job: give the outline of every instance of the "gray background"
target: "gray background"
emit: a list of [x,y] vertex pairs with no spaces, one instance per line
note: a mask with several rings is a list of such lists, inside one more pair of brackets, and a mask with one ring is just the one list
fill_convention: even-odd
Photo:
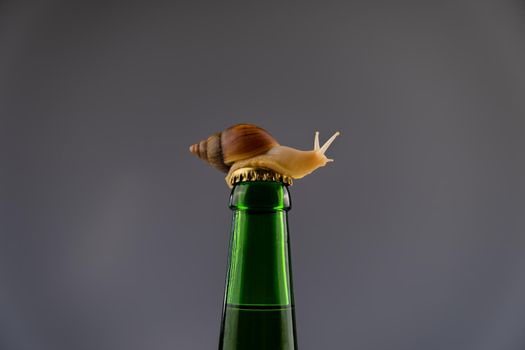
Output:
[[525,350],[525,4],[521,1],[359,1],[323,2],[113,1],[3,1],[0,9],[0,350],[132,350],[215,349],[218,337],[231,215],[227,205],[229,193],[222,175],[188,153],[188,145],[239,121],[253,122],[267,128],[283,145],[311,149],[314,130],[320,130],[323,142],[336,129],[343,133],[328,153],[337,161],[293,185],[290,223],[300,349],[364,349]]

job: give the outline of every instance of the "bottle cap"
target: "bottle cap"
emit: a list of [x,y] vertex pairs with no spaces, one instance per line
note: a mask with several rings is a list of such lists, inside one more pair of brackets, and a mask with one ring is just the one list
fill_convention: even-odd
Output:
[[287,185],[292,185],[292,178],[288,176],[281,174],[274,172],[276,171],[262,168],[246,167],[235,170],[231,175],[228,184],[231,188],[236,184],[241,182],[258,181],[264,181],[281,182]]

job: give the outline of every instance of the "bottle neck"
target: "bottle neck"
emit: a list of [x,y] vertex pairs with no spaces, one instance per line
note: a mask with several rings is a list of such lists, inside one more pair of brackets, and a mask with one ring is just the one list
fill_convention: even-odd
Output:
[[291,208],[288,188],[282,182],[254,181],[252,182],[241,182],[234,187],[230,199],[230,207],[233,211],[232,234],[230,244],[229,266],[227,280],[226,303],[230,305],[253,306],[259,307],[293,305],[293,298],[287,222],[287,211]]
[[235,211],[241,211],[245,210],[252,211],[278,211],[282,210],[287,211],[291,209],[290,195],[287,186],[281,182],[259,181],[251,181],[247,182],[242,182],[236,185],[232,190],[230,198],[230,208]]

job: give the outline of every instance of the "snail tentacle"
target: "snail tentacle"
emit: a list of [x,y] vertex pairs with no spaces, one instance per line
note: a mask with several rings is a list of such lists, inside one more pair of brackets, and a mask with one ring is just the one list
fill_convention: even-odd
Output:
[[320,153],[323,154],[324,154],[329,147],[336,138],[341,133],[338,131],[327,140],[319,150]]

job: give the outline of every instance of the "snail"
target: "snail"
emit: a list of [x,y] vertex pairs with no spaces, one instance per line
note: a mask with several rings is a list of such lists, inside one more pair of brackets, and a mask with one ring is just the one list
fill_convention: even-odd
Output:
[[189,147],[190,152],[207,162],[218,170],[228,173],[225,180],[230,185],[230,179],[234,171],[243,168],[260,168],[270,170],[293,179],[299,179],[311,173],[318,168],[333,160],[326,157],[325,152],[340,133],[336,131],[321,147],[319,143],[319,132],[315,132],[313,150],[304,151],[281,145],[263,128],[250,124],[238,124],[230,127],[221,132],[217,132],[206,139]]

